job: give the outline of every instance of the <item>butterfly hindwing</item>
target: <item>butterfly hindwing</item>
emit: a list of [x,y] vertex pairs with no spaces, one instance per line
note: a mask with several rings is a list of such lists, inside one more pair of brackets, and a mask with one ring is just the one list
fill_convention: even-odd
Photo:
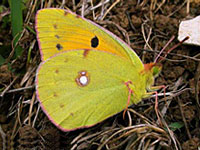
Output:
[[[36,84],[37,85],[36,89],[38,98],[44,110],[53,123],[64,131],[73,130],[78,128],[89,127],[110,117],[126,108],[128,94],[128,89],[124,82],[132,80],[135,94],[130,104],[139,102],[145,92],[145,84],[144,79],[137,67],[132,64],[132,62],[119,56],[105,52],[93,50],[73,50],[71,51],[65,52],[55,56],[42,63],[38,69],[37,73]],[[140,84],[138,84],[138,80],[140,80]]]

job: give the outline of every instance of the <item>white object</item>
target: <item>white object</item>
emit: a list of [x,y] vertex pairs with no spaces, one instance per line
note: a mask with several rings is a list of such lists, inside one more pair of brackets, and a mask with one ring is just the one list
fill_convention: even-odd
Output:
[[184,39],[186,36],[190,36],[188,37],[190,38],[183,43],[188,44],[196,45],[200,46],[200,16],[198,16],[194,18],[189,20],[181,21],[181,22],[179,26],[178,40],[180,41]]

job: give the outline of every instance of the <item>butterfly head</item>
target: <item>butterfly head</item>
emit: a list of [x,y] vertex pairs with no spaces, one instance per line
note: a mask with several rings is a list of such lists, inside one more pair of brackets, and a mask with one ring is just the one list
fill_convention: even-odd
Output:
[[147,89],[151,89],[149,88],[154,84],[154,80],[159,74],[162,68],[162,65],[159,63],[147,63],[149,64],[144,64],[144,72],[146,75],[146,83]]

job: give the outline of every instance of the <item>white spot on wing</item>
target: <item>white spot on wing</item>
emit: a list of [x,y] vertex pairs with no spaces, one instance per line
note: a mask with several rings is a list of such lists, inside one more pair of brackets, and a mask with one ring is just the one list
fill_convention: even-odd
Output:
[[81,76],[79,80],[82,85],[87,85],[88,83],[88,78],[85,76]]
[[89,75],[87,71],[82,71],[78,72],[78,75],[75,80],[78,85],[82,87],[83,87],[89,84],[90,78],[89,80]]

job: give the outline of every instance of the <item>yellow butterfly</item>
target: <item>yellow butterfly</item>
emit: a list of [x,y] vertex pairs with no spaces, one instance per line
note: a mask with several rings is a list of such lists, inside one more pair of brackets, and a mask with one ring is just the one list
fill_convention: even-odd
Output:
[[161,69],[161,66],[156,63],[144,64],[132,49],[125,43],[117,37],[105,29],[88,20],[85,19],[67,10],[52,8],[54,9],[43,9],[38,11],[36,18],[36,27],[37,35],[42,61],[37,71],[36,82],[36,92],[39,100],[44,111],[52,122],[58,127],[64,131],[70,131],[79,128],[90,127],[121,111],[134,103],[135,104],[139,102],[143,98],[149,96],[148,90],[151,91],[151,87],[154,82],[154,77],[157,76]]

